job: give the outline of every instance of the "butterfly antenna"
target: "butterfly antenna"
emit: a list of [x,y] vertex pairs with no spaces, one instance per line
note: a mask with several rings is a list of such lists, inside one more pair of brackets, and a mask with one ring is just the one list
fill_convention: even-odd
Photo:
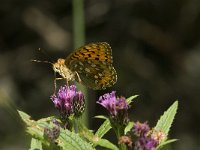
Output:
[[46,58],[50,60],[51,61],[46,60],[42,61],[43,60],[37,60],[35,59],[31,60],[32,62],[43,63],[47,63],[53,65],[53,63],[51,62],[53,62],[51,58],[45,51],[40,48],[38,48],[37,51],[41,52]]
[[32,62],[43,63],[47,63],[53,65],[53,63],[49,61],[45,61],[37,60],[34,59],[30,61]]
[[52,62],[53,62],[52,59],[47,52],[40,48],[38,48],[39,53],[40,52],[48,59]]

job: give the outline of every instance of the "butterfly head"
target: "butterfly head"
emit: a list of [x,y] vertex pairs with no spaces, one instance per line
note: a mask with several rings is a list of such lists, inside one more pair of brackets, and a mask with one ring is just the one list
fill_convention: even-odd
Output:
[[65,79],[68,81],[73,81],[75,79],[75,75],[74,74],[65,64],[65,59],[63,59],[59,58],[56,63],[53,63],[53,70],[58,73]]

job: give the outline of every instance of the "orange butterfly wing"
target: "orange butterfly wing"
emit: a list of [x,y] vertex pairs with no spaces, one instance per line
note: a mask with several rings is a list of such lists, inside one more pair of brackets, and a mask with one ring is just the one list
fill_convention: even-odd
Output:
[[111,48],[108,43],[104,42],[100,42],[98,43],[91,43],[87,45],[83,46],[76,50],[66,58],[65,63],[68,68],[72,71],[77,73],[78,74],[76,80],[79,81],[78,77],[79,78],[80,78],[82,84],[83,84],[93,89],[104,89],[111,86],[115,84],[117,80],[117,74],[112,64],[113,62],[112,56],[112,52]]

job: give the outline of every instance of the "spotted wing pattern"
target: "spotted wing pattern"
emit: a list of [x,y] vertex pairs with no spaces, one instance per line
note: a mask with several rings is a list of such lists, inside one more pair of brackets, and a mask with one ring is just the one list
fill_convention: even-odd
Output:
[[112,64],[113,62],[112,56],[112,52],[111,48],[108,43],[104,42],[100,42],[98,43],[91,43],[87,45],[83,46],[76,50],[66,58],[65,63],[67,67],[76,74],[76,81],[80,82],[85,85],[95,90],[104,89],[111,86],[115,84],[117,80],[117,74]]

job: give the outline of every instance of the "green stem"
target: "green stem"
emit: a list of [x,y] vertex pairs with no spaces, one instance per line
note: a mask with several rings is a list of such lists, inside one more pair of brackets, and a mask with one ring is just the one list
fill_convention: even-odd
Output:
[[84,0],[73,0],[73,35],[74,39],[73,37],[74,47],[76,48],[81,46],[85,44],[85,29],[84,8]]
[[73,129],[75,133],[78,133],[79,132],[78,121],[77,119],[73,119]]
[[[74,49],[75,49],[85,44],[85,26],[84,9],[84,0],[72,0],[73,4],[73,37]],[[79,84],[78,83],[78,88],[83,92],[86,98],[85,101],[87,107],[89,103],[88,98],[88,93],[87,89],[83,86]],[[86,108],[82,118],[84,120],[82,121],[87,127],[88,125],[88,119],[89,113],[87,108]]]
[[[118,128],[117,126],[115,132],[116,134],[118,140],[123,134],[123,132],[122,127],[121,129],[119,125]],[[125,144],[117,144],[119,145],[119,149],[122,150],[127,150],[127,148]]]

